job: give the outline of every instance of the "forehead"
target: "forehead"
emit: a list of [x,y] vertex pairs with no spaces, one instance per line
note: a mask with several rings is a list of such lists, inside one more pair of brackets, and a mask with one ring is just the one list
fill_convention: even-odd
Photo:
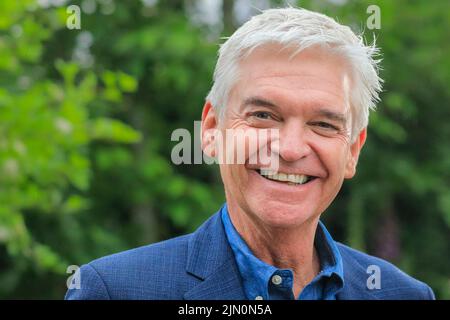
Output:
[[348,99],[350,78],[347,65],[344,59],[321,48],[308,48],[293,56],[293,51],[272,45],[258,48],[254,50],[240,62],[239,77],[234,89],[238,100],[246,99],[253,95],[262,96],[272,99],[281,100],[278,102],[298,105],[334,105],[340,109],[346,107]]

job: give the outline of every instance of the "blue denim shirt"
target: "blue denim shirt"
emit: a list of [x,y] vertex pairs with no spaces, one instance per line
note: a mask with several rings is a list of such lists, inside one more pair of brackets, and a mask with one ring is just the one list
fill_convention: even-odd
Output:
[[[243,280],[244,290],[248,299],[252,300],[256,299],[273,300],[294,300],[293,290],[293,271],[290,269],[279,269],[262,261],[255,256],[241,237],[233,225],[229,216],[226,203],[221,210],[221,216],[227,238],[230,245],[234,253],[235,259]],[[344,284],[343,275],[343,263],[338,249],[331,236],[323,224],[319,221],[314,244],[319,256],[321,271],[309,284],[305,286],[297,299],[302,300],[335,300],[336,294],[342,289]]]

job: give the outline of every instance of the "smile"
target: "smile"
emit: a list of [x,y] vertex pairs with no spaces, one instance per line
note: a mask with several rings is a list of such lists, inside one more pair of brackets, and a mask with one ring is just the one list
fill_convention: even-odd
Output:
[[317,177],[299,174],[290,174],[273,171],[262,169],[258,170],[256,170],[260,175],[267,179],[275,181],[282,182],[286,183],[290,185],[302,185],[307,183],[317,178]]

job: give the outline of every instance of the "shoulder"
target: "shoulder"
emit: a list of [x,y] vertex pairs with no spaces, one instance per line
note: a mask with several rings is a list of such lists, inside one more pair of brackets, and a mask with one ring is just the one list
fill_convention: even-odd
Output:
[[187,256],[187,249],[190,235],[183,236],[125,251],[100,258],[82,266],[79,270],[80,280],[80,288],[67,290],[66,299],[182,299],[178,294],[184,290],[179,286],[184,286],[189,282],[185,279],[186,275],[185,271]]
[[377,299],[409,299],[418,300],[435,298],[432,290],[428,285],[410,276],[391,263],[382,259],[375,257],[349,247],[343,244],[336,242],[342,257],[344,268],[344,281],[354,283],[357,281],[359,284],[363,283],[362,287],[367,291],[367,282],[370,276],[374,275],[378,276],[379,283],[379,287],[369,291]]
[[148,245],[117,253],[97,259],[89,263],[93,267],[98,271],[115,270],[124,270],[128,274],[140,271],[143,269],[150,271],[168,270],[167,267],[171,268],[176,267],[183,263],[186,257],[187,245],[190,235],[183,236]]

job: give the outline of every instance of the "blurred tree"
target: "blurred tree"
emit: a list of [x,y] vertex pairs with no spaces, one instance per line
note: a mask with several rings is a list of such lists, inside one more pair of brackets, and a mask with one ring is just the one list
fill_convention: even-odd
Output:
[[[45,273],[64,274],[69,261],[71,247],[77,246],[104,232],[97,226],[91,227],[90,234],[81,228],[78,214],[90,205],[87,195],[92,171],[89,156],[89,144],[98,140],[114,143],[133,143],[139,141],[140,134],[122,122],[109,118],[91,114],[90,107],[108,100],[108,94],[114,94],[120,96],[122,92],[131,92],[135,90],[135,79],[122,72],[103,72],[103,83],[99,84],[99,76],[90,71],[82,72],[77,64],[55,58],[45,65],[43,57],[44,45],[63,24],[54,10],[42,12],[33,1],[1,2],[0,49],[1,71],[0,108],[0,173],[0,241],[3,245],[0,249],[1,270],[0,275],[0,295],[7,295],[13,292],[23,296],[51,296],[52,292],[46,294],[42,292],[46,278]],[[119,81],[119,86],[114,86],[108,82],[108,77]],[[53,71],[54,77],[48,76]]]
[[3,59],[1,102],[5,107],[0,109],[1,129],[4,137],[0,158],[5,175],[0,182],[2,191],[0,211],[0,241],[6,245],[0,248],[1,287],[0,295],[18,297],[61,298],[65,291],[65,270],[68,265],[85,263],[95,258],[192,230],[216,210],[223,200],[217,175],[211,168],[201,169],[197,166],[173,167],[170,160],[170,137],[173,130],[180,127],[193,130],[193,121],[198,119],[214,65],[216,46],[205,42],[202,31],[192,27],[184,13],[184,1],[162,2],[158,4],[84,1],[78,4],[82,7],[81,30],[67,30],[64,25],[68,16],[65,7],[45,2],[28,2],[3,4],[2,16],[15,18],[2,24],[0,54]]

